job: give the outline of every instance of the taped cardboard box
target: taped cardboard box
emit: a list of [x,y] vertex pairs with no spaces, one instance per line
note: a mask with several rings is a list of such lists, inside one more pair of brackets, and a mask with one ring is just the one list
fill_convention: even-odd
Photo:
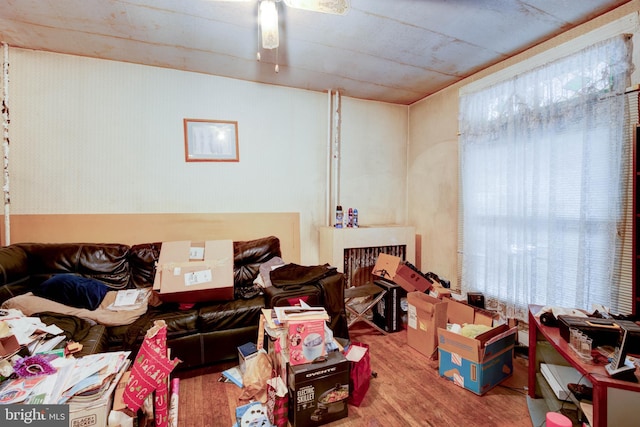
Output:
[[438,338],[438,328],[446,328],[447,318],[447,301],[435,298],[420,292],[411,292],[407,294],[408,310],[407,341],[410,346],[429,358],[437,356]]
[[434,284],[418,272],[411,268],[399,257],[383,253],[379,253],[376,263],[372,271],[372,274],[395,282],[408,292],[427,292]]
[[[512,375],[513,371],[513,351],[515,344],[517,328],[503,324],[494,327],[483,333],[473,338],[450,331],[445,328],[438,328],[439,370],[439,375],[452,380],[456,384],[480,395],[485,393]],[[448,323],[485,325],[491,327],[493,323],[493,316],[484,310],[479,310],[469,305],[450,300],[447,307]]]
[[158,291],[161,299],[168,302],[192,303],[206,301],[234,300],[234,282],[233,269],[234,257],[232,240],[212,240],[201,243],[194,243],[190,241],[183,241],[163,242],[156,270],[156,274],[153,289]]

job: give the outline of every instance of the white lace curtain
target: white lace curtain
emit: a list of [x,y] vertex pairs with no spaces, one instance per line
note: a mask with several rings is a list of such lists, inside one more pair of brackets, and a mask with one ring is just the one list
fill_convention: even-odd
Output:
[[616,253],[617,226],[621,220],[624,201],[622,171],[625,152],[625,90],[628,85],[631,68],[631,48],[627,37],[619,36],[476,92],[460,96],[460,147],[462,230],[462,291],[483,292],[490,307],[501,311],[506,316],[527,320],[528,304],[550,305],[590,309],[594,303],[612,306],[612,274]]

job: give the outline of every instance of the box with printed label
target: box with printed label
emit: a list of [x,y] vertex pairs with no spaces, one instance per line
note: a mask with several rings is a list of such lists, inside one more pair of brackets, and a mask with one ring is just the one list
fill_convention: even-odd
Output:
[[246,362],[251,359],[257,357],[258,353],[258,349],[255,343],[249,342],[237,347],[238,351],[239,361],[239,367],[240,371],[244,374],[246,370]]
[[324,362],[294,366],[289,365],[288,372],[289,406],[289,421],[293,427],[306,427],[323,425],[344,418],[348,416],[349,379],[349,363],[341,352],[330,352]]
[[447,321],[447,301],[435,298],[420,292],[411,292],[407,294],[408,309],[407,340],[408,345],[417,350],[424,355],[428,357],[433,357],[437,356],[436,350],[438,345],[437,341],[438,337],[438,328],[445,328]]
[[472,306],[451,300],[449,300],[447,309],[448,323],[462,325],[484,325],[489,329],[472,338],[445,328],[438,328],[439,370],[439,375],[454,381],[457,384],[477,394],[482,395],[513,374],[513,351],[516,339],[517,327],[510,327],[504,324],[493,327],[493,319],[490,313],[476,309]]
[[289,320],[287,323],[287,340],[288,360],[291,365],[297,365],[314,362],[317,358],[326,355],[324,320]]
[[188,241],[163,242],[157,266],[153,289],[158,291],[162,301],[173,302],[192,303],[204,301],[229,300],[234,299],[234,278],[233,271],[234,257],[232,240],[215,240],[202,243],[195,243]]

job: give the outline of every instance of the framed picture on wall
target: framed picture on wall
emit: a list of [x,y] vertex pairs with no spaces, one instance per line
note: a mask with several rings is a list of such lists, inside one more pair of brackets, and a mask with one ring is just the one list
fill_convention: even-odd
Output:
[[185,162],[239,162],[239,157],[238,128],[237,121],[208,120],[204,119],[184,119]]

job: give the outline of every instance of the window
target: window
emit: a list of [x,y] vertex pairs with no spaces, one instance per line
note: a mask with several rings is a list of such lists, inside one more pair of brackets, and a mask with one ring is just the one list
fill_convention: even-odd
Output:
[[630,155],[625,144],[625,92],[631,71],[630,43],[624,35],[600,43],[460,98],[461,243],[461,285],[463,291],[482,291],[490,305],[508,316],[526,320],[528,304],[553,305],[591,309],[593,304],[601,304],[615,309],[613,274],[619,243],[618,226],[622,220],[625,197],[623,179],[625,156]]

